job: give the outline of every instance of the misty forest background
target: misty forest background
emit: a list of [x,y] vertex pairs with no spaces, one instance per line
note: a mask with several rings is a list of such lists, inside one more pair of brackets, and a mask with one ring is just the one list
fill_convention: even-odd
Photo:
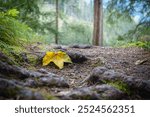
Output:
[[[24,43],[41,42],[45,44],[57,43],[60,44],[92,44],[93,37],[94,7],[94,0],[0,0],[0,49],[3,50],[10,48],[10,49],[15,48],[20,44]],[[149,43],[150,37],[150,4],[149,0],[103,0],[103,15],[101,16],[103,19],[103,38],[103,46],[109,46],[118,47],[122,46],[124,47],[133,46],[137,46],[146,48],[150,47]]]

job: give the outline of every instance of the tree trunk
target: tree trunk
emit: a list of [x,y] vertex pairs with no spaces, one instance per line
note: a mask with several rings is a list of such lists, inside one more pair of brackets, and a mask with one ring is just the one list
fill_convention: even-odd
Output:
[[103,44],[103,5],[102,0],[94,0],[94,23],[93,38],[93,45],[100,46],[104,45]]
[[58,0],[56,0],[56,28],[55,39],[55,43],[58,44],[58,30],[59,32],[58,27],[58,25],[59,21],[58,23],[59,18],[58,20],[59,16],[58,17],[59,13],[58,2]]

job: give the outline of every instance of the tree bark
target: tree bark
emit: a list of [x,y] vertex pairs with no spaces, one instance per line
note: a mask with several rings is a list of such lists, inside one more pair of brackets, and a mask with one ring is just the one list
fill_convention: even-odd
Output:
[[55,43],[58,44],[58,30],[59,32],[58,27],[59,29],[58,25],[59,21],[58,22],[59,18],[58,20],[59,16],[58,17],[59,14],[58,1],[59,0],[56,0],[56,28],[55,39]]
[[94,0],[94,23],[93,38],[93,45],[100,46],[104,45],[103,44],[103,5],[102,0]]

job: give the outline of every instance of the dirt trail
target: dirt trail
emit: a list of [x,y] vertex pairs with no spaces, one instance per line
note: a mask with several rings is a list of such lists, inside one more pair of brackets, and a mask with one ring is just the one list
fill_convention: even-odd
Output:
[[[52,65],[44,68],[48,70],[48,71],[56,74],[63,77],[68,81],[71,88],[76,88],[81,87],[84,85],[80,83],[90,75],[91,71],[96,67],[100,66],[104,66],[110,69],[114,69],[117,71],[125,73],[127,75],[133,76],[136,78],[146,79],[146,80],[150,79],[150,51],[147,51],[143,49],[137,48],[118,48],[98,47],[93,47],[91,48],[86,49],[72,48],[67,48],[67,51],[72,52],[79,52],[84,55],[88,57],[88,61],[85,62],[81,64],[79,62],[78,64],[76,63],[67,65],[61,70],[58,69]],[[141,61],[143,60],[145,61],[141,64],[137,65],[135,63],[139,60]],[[40,66],[36,67],[38,68],[38,69],[42,67]]]

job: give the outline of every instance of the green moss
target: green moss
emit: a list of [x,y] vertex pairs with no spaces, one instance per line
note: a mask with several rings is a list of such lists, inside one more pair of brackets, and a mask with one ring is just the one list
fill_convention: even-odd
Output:
[[16,96],[20,90],[20,88],[16,87],[14,88],[9,88],[7,89],[6,87],[5,92],[4,96],[5,94],[6,96],[11,98]]
[[29,62],[31,65],[35,65],[37,63],[38,57],[36,55],[28,54],[27,57],[29,61]]
[[127,84],[122,81],[118,80],[119,81],[112,81],[114,82],[110,81],[103,81],[103,82],[116,88],[128,94],[129,96],[131,93],[131,92]]
[[42,88],[39,92],[44,98],[46,100],[54,100],[59,99],[53,96],[45,90],[43,89]]
[[50,93],[46,88],[42,87],[43,88],[29,88],[33,91],[39,92],[42,96],[43,96],[45,100],[55,100],[59,99],[51,94]]
[[4,49],[0,48],[0,52],[2,52],[8,59],[3,60],[1,57],[1,61],[6,62],[11,65],[15,65],[20,66],[21,65],[23,61],[22,60],[22,56],[21,58],[20,53],[24,52],[27,50],[25,48],[20,46],[21,47],[17,46],[8,46],[6,50],[6,48]]
[[49,94],[43,94],[43,97],[47,100],[57,100],[59,99]]

